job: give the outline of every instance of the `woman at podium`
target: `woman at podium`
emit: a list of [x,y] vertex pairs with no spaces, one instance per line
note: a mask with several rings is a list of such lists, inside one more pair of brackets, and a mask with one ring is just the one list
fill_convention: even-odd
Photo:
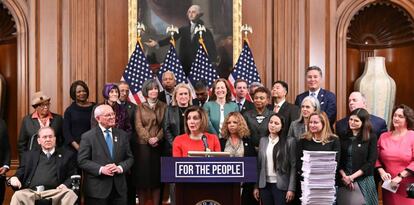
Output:
[[269,135],[260,138],[258,156],[258,188],[254,189],[254,195],[257,200],[261,199],[262,205],[285,204],[293,200],[295,194],[296,182],[296,141],[294,138],[281,135],[284,124],[283,118],[279,114],[275,113],[270,116],[268,124]]
[[[221,132],[222,136],[224,140],[220,141],[221,145],[222,151],[229,152],[231,157],[253,157],[257,155],[257,154],[251,142],[250,137],[250,132],[246,123],[242,115],[238,112],[232,112],[225,118]],[[254,199],[253,194],[254,183],[243,183],[242,187],[241,204],[244,205],[252,205],[259,203]]]
[[185,134],[176,137],[173,142],[173,157],[188,157],[188,151],[212,151],[217,152],[221,151],[220,143],[217,136],[206,132],[208,125],[208,118],[206,112],[201,108],[197,106],[192,106],[186,110],[184,115],[185,129]]

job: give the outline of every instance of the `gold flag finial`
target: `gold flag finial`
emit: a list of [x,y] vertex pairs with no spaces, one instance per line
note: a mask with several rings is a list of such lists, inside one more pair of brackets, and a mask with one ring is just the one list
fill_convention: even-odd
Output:
[[143,47],[141,40],[141,36],[143,32],[144,34],[145,30],[145,25],[143,23],[139,22],[137,24],[137,41],[140,45],[142,49]]
[[244,35],[243,39],[248,42],[247,34],[248,35],[250,33],[252,33],[252,27],[246,24],[245,24],[241,26],[241,31]]
[[177,34],[179,34],[179,30],[178,27],[174,26],[175,25],[171,25],[167,27],[166,32],[168,34],[171,36],[171,41],[170,39],[171,44],[175,47],[175,41],[174,36],[175,32]]
[[206,29],[204,25],[199,24],[199,25],[196,26],[194,32],[194,33],[198,33],[199,35],[199,42],[202,46],[204,50],[207,54],[208,56],[208,52],[207,50],[202,36],[204,31],[205,33],[206,31]]

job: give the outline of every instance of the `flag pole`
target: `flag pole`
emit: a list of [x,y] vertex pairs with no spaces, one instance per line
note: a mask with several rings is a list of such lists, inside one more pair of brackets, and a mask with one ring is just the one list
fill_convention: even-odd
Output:
[[208,51],[207,50],[202,36],[204,31],[205,33],[206,31],[206,29],[204,25],[198,24],[200,25],[197,25],[195,29],[195,33],[199,33],[199,40],[200,46],[201,44],[203,48],[207,55],[208,55]]

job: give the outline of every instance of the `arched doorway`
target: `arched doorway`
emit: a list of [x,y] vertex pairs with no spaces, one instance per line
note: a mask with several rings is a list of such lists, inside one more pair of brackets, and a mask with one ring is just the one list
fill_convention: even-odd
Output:
[[[12,169],[16,168],[18,164],[18,158],[16,145],[18,136],[17,135],[20,123],[22,119],[29,111],[29,65],[29,34],[28,30],[29,26],[28,19],[28,6],[26,1],[22,0],[1,0],[1,6],[6,10],[8,15],[11,16],[14,23],[15,32],[13,33],[15,44],[14,52],[15,52],[13,70],[11,66],[5,75],[6,76],[14,76],[11,78],[15,79],[15,82],[12,81],[7,84],[13,85],[12,90],[8,90],[9,96],[13,96],[14,99],[9,99],[13,102],[7,102],[9,106],[13,106],[15,108],[10,108],[10,122],[8,122],[8,128],[11,147]],[[9,63],[13,63],[11,59]]]
[[[347,37],[351,22],[355,16],[366,8],[368,8],[368,5],[379,4],[387,4],[391,7],[387,9],[402,9],[411,19],[414,14],[414,2],[411,1],[401,0],[379,1],[373,0],[346,0],[342,2],[337,11],[338,16],[337,27],[336,39],[337,51],[336,65],[337,73],[337,90],[336,90],[338,98],[337,100],[341,102],[347,102],[347,98],[349,91],[350,86],[348,83],[349,80],[353,84],[352,78],[355,78],[355,76],[348,76],[353,75],[361,71],[358,70],[352,73],[348,73],[349,66],[356,66],[354,65],[349,65],[348,56],[348,52]],[[346,115],[347,106],[345,107],[338,107],[338,115],[342,116]],[[349,55],[355,55],[351,58],[361,57],[359,54],[352,53]],[[405,85],[397,85],[397,89],[404,89]],[[358,68],[363,69],[359,67],[362,65],[357,65]],[[358,60],[357,64],[360,62]],[[395,103],[399,103],[398,101]],[[398,99],[398,93],[397,96]]]
[[396,104],[404,103],[414,108],[414,92],[411,88],[411,72],[414,61],[414,32],[414,20],[402,7],[390,2],[374,2],[363,7],[354,16],[349,25],[347,35],[347,94],[352,93],[355,80],[363,73],[367,57],[376,56],[380,56],[385,58],[387,71],[390,76],[395,80],[397,87]]
[[[15,145],[17,141],[16,137],[18,133],[17,124],[18,123],[16,114],[17,112],[17,92],[18,94],[17,85],[17,36],[16,38],[17,31],[14,19],[4,4],[0,2],[0,70],[0,74],[4,77],[5,81],[5,89],[1,88],[0,91],[0,96],[5,92],[4,99],[0,98],[1,107],[0,108],[0,117],[5,120],[8,128],[9,136],[11,145]],[[13,156],[16,156],[16,150],[14,146],[11,146]]]

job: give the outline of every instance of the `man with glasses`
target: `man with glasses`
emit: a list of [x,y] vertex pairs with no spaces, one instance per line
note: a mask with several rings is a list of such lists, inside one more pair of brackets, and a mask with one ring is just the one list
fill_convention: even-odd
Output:
[[133,157],[128,140],[128,134],[122,130],[115,128],[115,113],[109,105],[98,105],[93,113],[98,125],[82,135],[78,157],[78,163],[84,174],[84,184],[83,191],[85,195],[85,204],[110,204],[123,205],[127,204],[127,185],[125,175],[131,167],[133,163]]
[[10,203],[11,205],[28,204],[34,204],[34,201],[40,199],[49,199],[57,203],[52,204],[74,204],[77,199],[77,195],[70,189],[72,175],[76,174],[76,161],[74,153],[63,148],[56,148],[56,138],[53,128],[46,126],[38,129],[38,136],[35,142],[40,145],[40,149],[25,152],[15,175],[8,180],[11,186],[20,190],[15,192]]
[[50,97],[40,91],[33,94],[31,104],[35,111],[28,115],[23,118],[19,134],[18,145],[18,150],[20,161],[24,152],[30,150],[39,148],[39,144],[36,142],[36,138],[38,130],[43,127],[51,127],[54,129],[56,138],[56,146],[59,147],[63,144],[63,137],[62,132],[63,120],[62,116],[51,112],[50,109]]

